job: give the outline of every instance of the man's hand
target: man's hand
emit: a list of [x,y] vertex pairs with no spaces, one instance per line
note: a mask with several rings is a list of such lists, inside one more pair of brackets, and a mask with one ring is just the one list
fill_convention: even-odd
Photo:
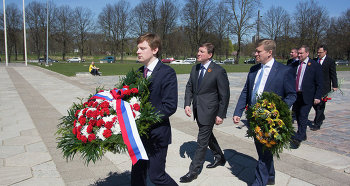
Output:
[[190,106],[186,106],[185,109],[185,114],[189,117],[191,117],[192,113]]
[[238,116],[233,116],[233,120],[234,124],[238,124],[239,123],[241,118]]
[[338,88],[332,88],[332,89],[334,92],[338,90]]
[[320,103],[320,99],[314,99],[314,105],[316,105]]
[[218,116],[216,116],[216,119],[215,124],[218,125],[222,124],[223,123],[223,119]]

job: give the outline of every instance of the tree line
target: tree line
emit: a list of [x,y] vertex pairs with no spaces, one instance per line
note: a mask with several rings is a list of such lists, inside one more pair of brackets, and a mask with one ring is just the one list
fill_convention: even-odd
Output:
[[[240,56],[252,56],[256,39],[250,39],[251,34],[260,38],[271,38],[277,42],[277,57],[287,59],[290,49],[306,44],[310,47],[312,55],[316,55],[317,45],[326,44],[329,49],[328,53],[335,58],[350,58],[350,8],[339,17],[330,17],[326,8],[314,0],[302,0],[295,3],[295,10],[291,15],[282,7],[271,6],[261,17],[258,17],[258,11],[261,4],[260,0],[222,0],[218,2],[213,0],[185,0],[183,6],[176,0],[144,0],[131,9],[129,2],[124,0],[119,0],[112,4],[106,4],[100,12],[94,12],[87,8],[80,7],[72,8],[67,5],[58,6],[53,3],[49,4],[47,16],[46,3],[35,1],[30,2],[26,7],[27,51],[39,58],[46,54],[46,36],[47,22],[49,26],[49,55],[60,55],[64,61],[70,55],[78,55],[82,58],[95,55],[107,55],[120,56],[122,61],[126,55],[134,55],[136,51],[135,39],[141,34],[147,32],[157,33],[163,40],[162,57],[186,58],[195,56],[199,45],[205,42],[212,42],[216,47],[216,56],[220,59],[234,56],[238,63]],[[15,4],[9,4],[6,8],[6,14],[8,49],[9,56],[16,60],[23,54],[23,32],[22,9]],[[4,34],[3,15],[1,11],[0,28],[0,34]],[[0,45],[0,52],[4,54],[4,45]],[[1,43],[4,43],[4,37],[0,37]]]

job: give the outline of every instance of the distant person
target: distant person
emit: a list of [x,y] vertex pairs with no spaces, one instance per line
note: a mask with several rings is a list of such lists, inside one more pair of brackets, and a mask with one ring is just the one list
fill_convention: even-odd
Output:
[[297,64],[297,65],[299,64],[295,62],[299,61],[298,56],[298,50],[297,48],[293,48],[293,50],[292,48],[290,54],[290,58],[287,62],[287,65],[292,65]]
[[218,125],[222,124],[227,112],[230,94],[229,83],[227,74],[224,68],[212,61],[214,53],[214,45],[210,43],[204,43],[198,48],[197,59],[200,63],[193,66],[186,86],[185,95],[185,101],[184,105],[185,109],[185,113],[188,117],[192,116],[191,104],[192,105],[194,118],[197,122],[199,130],[197,140],[198,146],[189,168],[189,172],[180,178],[180,182],[184,183],[193,181],[199,174],[203,165],[208,147],[209,147],[213,154],[215,161],[205,167],[208,168],[214,168],[218,166],[224,166],[226,162],[224,155],[213,133],[214,124]]
[[[257,64],[251,67],[244,87],[238,100],[233,116],[233,121],[236,125],[240,122],[242,114],[247,106],[245,105],[251,106],[256,104],[257,95],[260,95],[264,92],[272,92],[277,94],[290,108],[296,99],[295,84],[295,77],[293,69],[276,61],[274,58],[276,51],[276,43],[272,40],[263,39],[259,41],[255,51],[255,56]],[[275,185],[275,171],[273,158],[273,154],[267,149],[263,150],[263,145],[255,139],[255,144],[259,159],[255,171],[255,179],[252,186],[256,186]]]
[[307,124],[309,123],[308,117],[312,106],[320,103],[322,95],[322,89],[323,79],[321,65],[309,58],[309,47],[303,45],[298,51],[299,64],[294,70],[296,77],[296,82],[297,100],[293,105],[293,109],[295,113],[298,127],[296,134],[292,136],[291,147],[293,149],[299,148],[301,142],[307,140],[306,132],[307,128]]
[[90,66],[89,67],[89,71],[92,75],[96,76],[96,75],[100,76],[99,70],[100,69],[96,67],[94,63],[95,62],[91,62]]
[[[318,53],[317,51],[318,58],[314,59],[316,61],[322,66],[323,75],[323,87],[322,96],[325,97],[331,91],[337,91],[338,87],[338,83],[336,69],[336,65],[334,60],[327,55],[327,50],[326,46],[322,45],[318,47]],[[315,131],[320,129],[321,125],[322,125],[325,118],[325,114],[324,114],[326,103],[326,102],[321,99],[321,102],[316,105],[312,105],[315,110],[316,114],[315,113],[314,123],[310,128],[310,129]]]

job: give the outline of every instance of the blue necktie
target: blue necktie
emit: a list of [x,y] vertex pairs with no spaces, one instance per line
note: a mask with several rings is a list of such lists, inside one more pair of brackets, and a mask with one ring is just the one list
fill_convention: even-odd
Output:
[[200,71],[201,70],[200,74],[198,78],[198,86],[196,87],[199,87],[203,78],[205,69],[205,67],[201,65]]
[[257,95],[256,95],[259,89],[259,88],[261,81],[262,77],[263,77],[265,65],[263,65],[261,69],[261,71],[256,82],[255,86],[253,90],[251,101],[251,103],[253,106],[256,102],[256,99]]

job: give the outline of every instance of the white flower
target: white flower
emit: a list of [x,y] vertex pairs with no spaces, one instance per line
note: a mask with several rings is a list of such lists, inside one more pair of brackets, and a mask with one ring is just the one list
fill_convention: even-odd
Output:
[[81,130],[82,135],[86,136],[87,138],[89,134],[87,131],[88,125],[86,125],[84,126],[83,127]]
[[141,113],[138,111],[134,111],[135,115],[135,120],[136,120],[140,117]]
[[103,117],[103,120],[105,123],[113,120],[114,117],[117,117],[114,115],[111,115]]
[[129,101],[130,105],[134,105],[136,103],[140,104],[140,102],[138,98],[134,97],[132,97]]
[[85,109],[81,109],[79,113],[78,114],[78,118],[81,118],[79,117],[83,115],[83,110]]
[[104,131],[108,129],[106,127],[102,127],[97,131],[96,135],[98,138],[104,141],[106,139],[103,135]]
[[97,99],[95,100],[99,103],[97,104],[100,104],[104,101],[106,100],[101,99]]
[[112,128],[111,129],[112,133],[117,135],[118,134],[122,133],[121,132],[118,120],[117,119],[114,123]]
[[116,105],[116,100],[112,100],[111,104],[110,102],[110,107],[112,107],[115,111]]

